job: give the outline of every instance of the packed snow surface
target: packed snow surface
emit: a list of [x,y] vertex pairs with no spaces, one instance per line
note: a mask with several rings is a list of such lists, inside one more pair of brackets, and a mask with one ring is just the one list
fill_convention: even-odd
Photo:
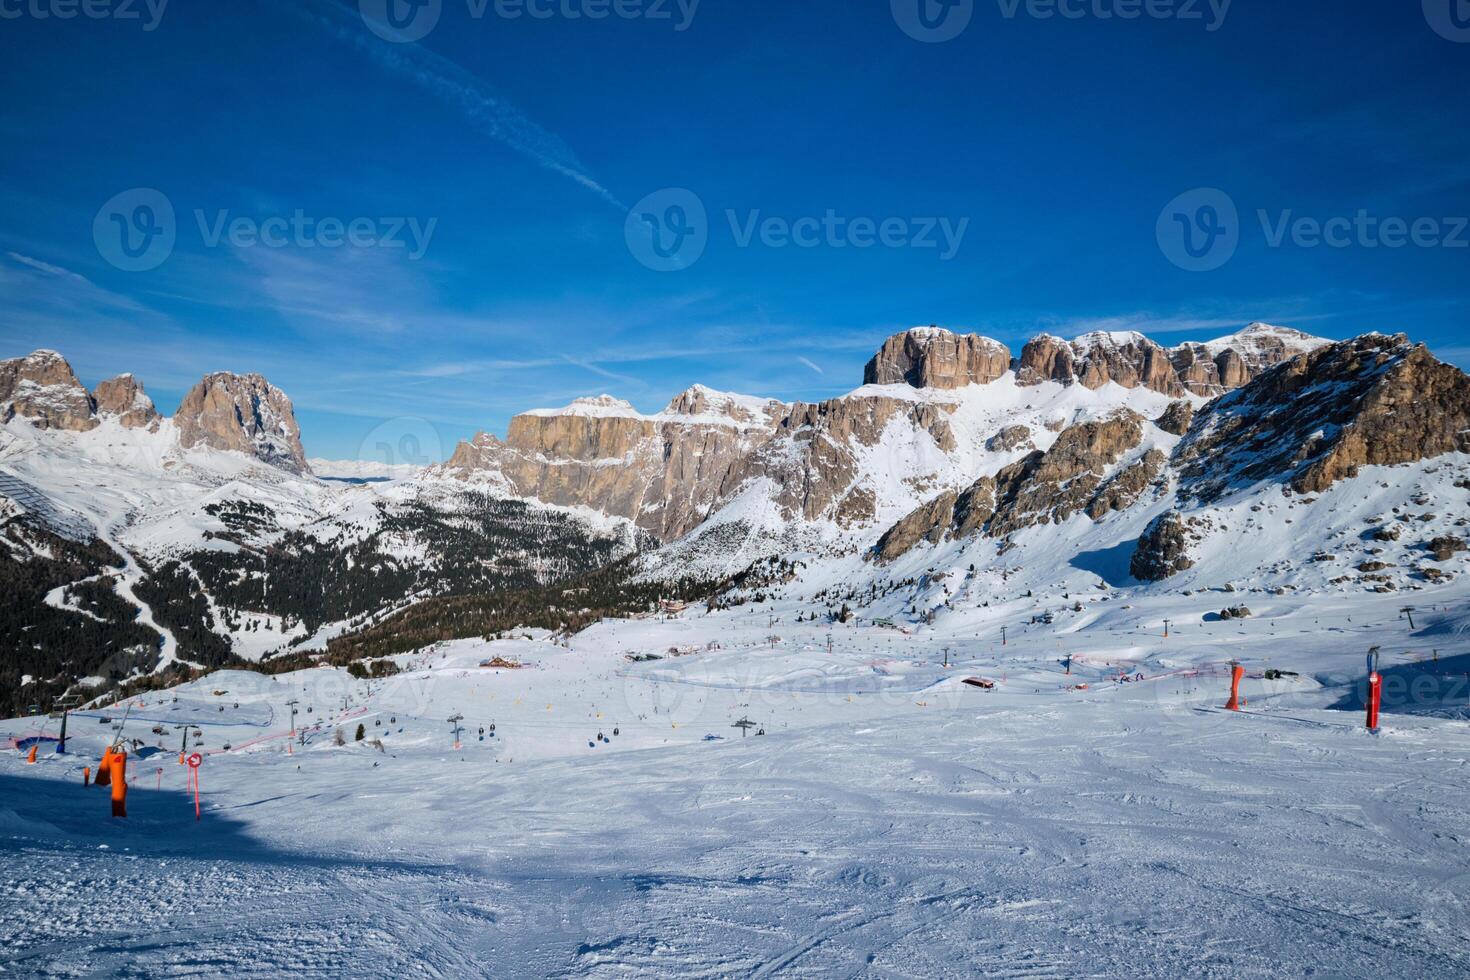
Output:
[[[70,718],[66,755],[44,742],[34,766],[17,750],[0,754],[1,971],[18,976],[961,976],[1463,976],[1470,967],[1470,861],[1466,846],[1470,642],[1462,578],[1415,595],[1412,628],[1401,596],[1108,592],[1077,596],[1081,611],[1034,623],[1003,595],[933,625],[795,622],[809,598],[602,623],[561,643],[544,633],[446,643],[397,658],[402,674],[366,682],[327,667],[274,677],[230,671]],[[145,746],[129,759],[128,818],[109,818],[108,791],[81,783],[117,722]],[[1386,708],[1378,735],[1365,732],[1360,708],[1366,651],[1380,646]],[[177,753],[183,734],[202,756],[199,822]],[[0,724],[17,742],[57,732],[58,721],[35,717]],[[1243,711],[1224,711],[1231,657],[1246,665]],[[1220,620],[1218,609],[1245,601],[1250,618]],[[459,748],[448,719],[462,716]],[[494,656],[522,667],[482,666]]]

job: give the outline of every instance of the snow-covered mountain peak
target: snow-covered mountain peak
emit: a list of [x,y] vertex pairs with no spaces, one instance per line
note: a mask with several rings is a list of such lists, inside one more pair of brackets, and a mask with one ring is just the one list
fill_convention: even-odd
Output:
[[521,414],[529,416],[545,417],[568,416],[644,418],[630,402],[605,393],[595,396],[577,398],[567,405],[559,408],[533,409]]

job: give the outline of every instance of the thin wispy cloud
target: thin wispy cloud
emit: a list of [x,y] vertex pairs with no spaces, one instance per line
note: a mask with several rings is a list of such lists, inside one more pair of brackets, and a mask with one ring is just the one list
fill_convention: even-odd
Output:
[[91,285],[89,280],[79,274],[58,266],[12,251],[7,251],[7,256],[11,259],[20,264],[49,275]]
[[824,371],[816,364],[804,356],[797,356],[797,361],[810,369],[819,375],[823,375]]
[[338,42],[350,46],[384,70],[408,80],[447,107],[455,110],[472,128],[591,191],[620,212],[628,208],[589,174],[570,147],[558,136],[532,120],[486,82],[444,57],[416,43],[394,44],[371,34],[358,14],[331,0],[262,0],[274,8],[306,20]]

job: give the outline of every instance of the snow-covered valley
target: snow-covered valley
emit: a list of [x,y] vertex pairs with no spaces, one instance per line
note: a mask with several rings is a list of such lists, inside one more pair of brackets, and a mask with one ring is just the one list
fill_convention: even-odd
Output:
[[[839,975],[1463,975],[1468,965],[1470,878],[1463,818],[1470,736],[1470,636],[1461,587],[1422,596],[1411,630],[1394,599],[1269,599],[1248,620],[1218,621],[1207,614],[1214,596],[1159,596],[1100,608],[1085,626],[1022,623],[999,642],[1000,617],[981,612],[909,634],[871,623],[796,625],[797,602],[607,622],[572,637],[449,642],[400,659],[404,673],[374,681],[323,668],[270,677],[234,671],[69,718],[68,754],[0,758],[0,841],[6,853],[3,967],[30,976],[88,973],[408,976]],[[128,761],[127,820],[109,819],[106,789],[83,786],[82,776],[121,723],[143,743]],[[1386,710],[1379,734],[1366,733],[1358,703],[1368,647],[1381,646]],[[177,755],[181,731],[202,757],[199,821]],[[1247,666],[1244,711],[1224,711],[1231,657]],[[6,723],[9,735],[56,734],[56,722],[38,718]],[[480,666],[497,656],[521,669]]]

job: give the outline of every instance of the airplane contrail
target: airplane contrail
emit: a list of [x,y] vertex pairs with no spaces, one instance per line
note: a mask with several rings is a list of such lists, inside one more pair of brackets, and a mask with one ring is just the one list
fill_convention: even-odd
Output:
[[626,211],[628,207],[588,174],[574,153],[561,138],[534,122],[486,83],[456,63],[415,43],[395,44],[382,40],[367,30],[360,18],[333,0],[263,0],[278,9],[305,20],[370,59],[381,68],[408,79],[442,103],[458,111],[476,130],[506,145],[544,167],[563,176],[588,189],[619,210]]

